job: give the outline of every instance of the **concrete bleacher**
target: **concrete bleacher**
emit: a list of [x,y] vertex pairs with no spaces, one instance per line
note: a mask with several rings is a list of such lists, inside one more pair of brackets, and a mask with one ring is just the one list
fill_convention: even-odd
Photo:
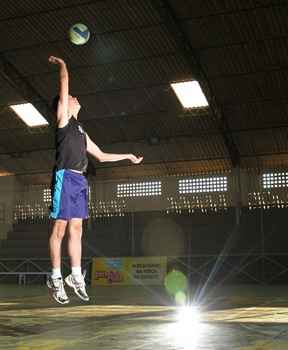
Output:
[[[49,258],[48,249],[48,239],[51,227],[48,223],[45,224],[14,224],[13,229],[8,234],[6,239],[0,241],[0,258]],[[103,239],[96,238],[96,234],[84,228],[82,251],[82,255],[88,257],[99,255],[108,255],[112,254],[110,245],[103,244]],[[67,247],[67,236],[66,234],[62,246],[62,256],[68,256]]]
[[13,224],[13,230],[7,233],[7,238],[1,241],[0,252],[0,257],[13,258],[24,258],[28,257],[32,258],[37,257],[48,257],[47,242],[48,238],[49,226],[48,224]]
[[[43,283],[50,272],[50,262],[48,250],[48,239],[51,227],[47,224],[32,224],[18,224],[14,225],[12,230],[8,234],[6,239],[0,241],[0,284],[7,283],[11,283],[26,284],[26,279],[28,283],[40,282]],[[64,238],[62,249],[62,255],[66,262],[66,272],[69,262],[66,238]],[[84,247],[83,252],[87,257],[93,255],[90,250]]]

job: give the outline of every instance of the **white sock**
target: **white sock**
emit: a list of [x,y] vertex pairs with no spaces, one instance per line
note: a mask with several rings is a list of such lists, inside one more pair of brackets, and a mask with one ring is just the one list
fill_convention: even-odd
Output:
[[79,277],[81,277],[82,276],[81,267],[77,267],[79,266],[75,267],[72,267],[72,276],[76,278]]
[[61,269],[59,268],[52,268],[52,273],[51,275],[52,279],[62,278]]

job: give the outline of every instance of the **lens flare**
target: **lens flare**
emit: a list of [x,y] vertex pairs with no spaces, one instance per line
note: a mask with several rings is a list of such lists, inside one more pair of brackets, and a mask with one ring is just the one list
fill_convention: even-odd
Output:
[[183,306],[186,304],[187,300],[187,298],[185,292],[181,291],[180,291],[175,294],[175,299],[176,305]]
[[173,270],[167,274],[164,281],[165,287],[168,293],[173,296],[177,296],[175,295],[180,292],[184,292],[187,290],[188,284],[187,277],[181,271],[175,270]]
[[180,347],[185,350],[196,350],[202,333],[203,333],[204,324],[201,324],[200,309],[196,306],[190,305],[192,306],[183,306],[178,308],[176,316],[176,321],[168,326],[166,334],[174,345],[177,347]]
[[200,322],[200,312],[198,307],[191,305],[193,306],[183,306],[178,309],[177,318],[179,323],[180,323],[184,326],[188,325],[189,327],[192,325],[197,326]]

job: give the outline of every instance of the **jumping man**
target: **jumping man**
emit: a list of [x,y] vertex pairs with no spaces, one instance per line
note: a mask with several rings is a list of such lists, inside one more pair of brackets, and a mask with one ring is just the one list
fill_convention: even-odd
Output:
[[65,283],[72,288],[78,297],[85,301],[89,300],[86,290],[84,278],[81,268],[81,263],[82,247],[81,243],[82,233],[82,220],[88,218],[88,186],[86,178],[83,174],[86,172],[88,163],[87,152],[96,158],[99,162],[112,161],[118,161],[127,159],[136,164],[140,163],[144,157],[137,157],[132,154],[116,154],[104,153],[89,137],[78,120],[78,114],[81,106],[77,98],[69,95],[69,77],[67,68],[65,62],[61,59],[50,55],[49,62],[58,65],[60,78],[60,89],[59,94],[54,98],[53,105],[57,118],[56,141],[56,161],[53,173],[52,192],[52,203],[51,207],[50,218],[54,220],[52,232],[49,241],[49,246],[52,268],[52,273],[47,281],[47,285],[51,292],[52,297],[59,303],[65,304],[70,302],[65,290],[61,272],[61,244],[67,228],[68,228],[68,252],[71,264],[71,274],[65,278]]

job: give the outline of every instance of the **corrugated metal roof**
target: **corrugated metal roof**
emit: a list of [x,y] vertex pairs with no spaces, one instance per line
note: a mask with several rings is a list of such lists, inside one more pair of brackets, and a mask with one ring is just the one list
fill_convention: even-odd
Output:
[[7,81],[2,78],[1,79],[1,74],[0,77],[0,102],[1,110],[3,113],[3,108],[7,106],[7,102],[9,101],[9,103],[15,103],[21,101],[22,99],[17,92],[14,87],[11,86]]
[[[115,152],[133,151],[145,154],[145,161],[153,163],[163,163],[156,172],[175,171],[166,164],[193,161],[193,166],[203,167],[205,162],[211,162],[211,168],[231,166],[227,138],[235,144],[241,155],[241,166],[268,164],[264,158],[274,154],[276,163],[282,164],[278,155],[288,151],[287,129],[288,103],[288,7],[286,1],[223,1],[197,0],[188,2],[183,0],[169,0],[178,22],[173,26],[163,14],[158,2],[137,0],[98,1],[68,0],[40,2],[34,0],[16,4],[3,1],[0,17],[0,29],[3,34],[0,51],[24,79],[49,103],[57,92],[58,78],[57,68],[47,63],[49,54],[58,55],[66,60],[69,68],[71,93],[78,95],[83,106],[80,116],[88,133],[102,146]],[[5,158],[9,152],[15,155],[5,160],[9,169],[30,171],[44,170],[53,165],[53,129],[46,133],[40,130],[30,134],[27,128],[5,107],[10,103],[24,100],[6,80],[2,81],[0,73],[0,116],[2,123],[0,127],[0,154]],[[173,81],[182,81],[199,77],[199,66],[209,84],[201,84],[205,89],[209,85],[218,110],[217,114],[211,109],[200,115],[193,115],[183,110],[169,84]],[[89,25],[92,36],[86,45],[77,47],[68,42],[67,31],[71,24],[80,21]],[[152,166],[138,168],[147,174],[152,172]],[[16,83],[20,90],[26,87],[19,78]],[[45,156],[40,159],[40,149],[50,156],[43,162]],[[33,157],[24,154],[29,151]]]
[[[254,41],[243,43],[237,43],[222,47],[212,47],[205,49],[199,49],[197,52],[203,68],[211,79],[223,76],[227,77],[235,75],[248,74],[252,74],[258,71],[266,71],[284,68],[287,67],[287,62],[288,48],[287,37],[278,37],[280,38],[270,39],[259,41]],[[210,60],[212,56],[214,60]]]
[[[89,28],[92,36],[103,33],[130,30],[134,27],[139,28],[147,27],[149,36],[149,27],[159,23],[159,15],[153,8],[150,2],[136,1],[132,2],[126,1],[110,1],[102,2],[98,1],[94,2],[90,2],[77,6],[68,6],[51,11],[33,12],[29,15],[0,20],[0,31],[6,33],[5,40],[2,44],[1,51],[34,46],[41,44],[62,41],[64,42],[68,40],[67,33],[72,24],[79,22],[79,17]],[[21,28],[21,30],[16,29]]]
[[243,0],[221,1],[199,0],[188,1],[184,0],[169,0],[169,2],[173,7],[179,18],[196,18],[218,16],[225,14],[244,12],[242,13],[250,12],[256,9],[283,5],[287,4],[285,0],[265,0],[261,1],[255,0],[249,0],[241,1]]
[[206,16],[194,18],[187,17],[184,21],[185,27],[194,48],[205,48],[223,46],[240,43],[253,42],[259,40],[264,40],[287,35],[287,6],[273,6],[256,7],[248,11],[240,11],[230,12],[213,16]]
[[213,91],[219,102],[224,105],[229,104],[227,105],[236,104],[247,102],[264,101],[274,99],[282,100],[288,98],[288,91],[282,87],[287,86],[288,76],[288,70],[282,70],[278,70],[267,72],[259,72],[251,74],[235,76],[232,78],[218,78],[212,81]]
[[15,18],[19,18],[27,16],[37,16],[43,12],[46,13],[50,11],[53,13],[58,10],[64,7],[71,7],[79,6],[86,3],[92,2],[93,1],[81,0],[57,0],[57,2],[54,0],[47,0],[40,2],[37,0],[29,0],[29,2],[25,1],[18,2],[16,7],[15,4],[8,1],[2,6],[0,17],[0,21],[4,21],[11,20]]
[[287,114],[288,110],[288,100],[258,100],[258,102],[252,103],[247,103],[228,106],[223,106],[223,112],[228,122],[231,129],[234,130],[244,131],[248,129],[261,129],[270,128],[270,129],[283,127],[288,126]]
[[235,133],[234,138],[242,156],[250,155],[263,155],[276,153],[281,153],[287,151],[287,146],[288,128],[285,129],[271,130],[264,130],[245,132],[245,134],[240,133],[240,134]]

